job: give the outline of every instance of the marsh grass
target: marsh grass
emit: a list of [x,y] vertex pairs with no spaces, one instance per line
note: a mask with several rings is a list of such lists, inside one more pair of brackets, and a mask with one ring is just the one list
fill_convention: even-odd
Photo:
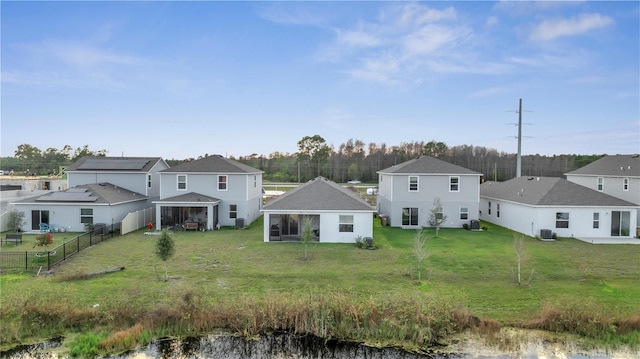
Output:
[[[115,238],[81,252],[54,269],[50,277],[9,274],[0,276],[0,293],[2,297],[0,339],[3,347],[69,333],[102,332],[111,342],[98,350],[118,350],[153,337],[172,335],[195,335],[221,330],[247,336],[273,331],[280,331],[359,341],[380,345],[387,344],[416,348],[438,342],[449,334],[470,329],[489,337],[503,326],[516,326],[562,332],[574,332],[602,343],[639,345],[638,330],[640,287],[640,245],[591,245],[572,239],[561,238],[551,243],[525,238],[528,256],[522,271],[536,270],[531,285],[519,287],[513,283],[512,271],[517,264],[512,231],[488,224],[488,231],[474,232],[459,229],[441,229],[437,238],[427,229],[429,258],[424,259],[424,267],[429,269],[431,281],[418,287],[413,237],[416,232],[381,226],[375,221],[374,235],[379,251],[363,251],[350,244],[313,244],[309,261],[301,261],[305,247],[300,243],[263,243],[261,218],[243,230],[225,229],[208,232],[174,232],[176,254],[167,262],[179,279],[161,283],[155,280],[155,267],[162,262],[155,256],[153,236],[147,236],[141,231]],[[127,269],[108,275],[86,278],[83,274],[116,267]]]

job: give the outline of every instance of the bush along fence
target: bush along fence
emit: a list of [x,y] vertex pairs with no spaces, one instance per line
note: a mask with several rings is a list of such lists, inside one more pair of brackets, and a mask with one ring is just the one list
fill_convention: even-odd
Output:
[[92,230],[82,234],[52,249],[39,247],[36,251],[14,252],[0,252],[0,271],[15,270],[34,271],[50,270],[51,268],[84,249],[100,243],[106,240],[120,235],[120,224],[106,225],[95,226]]

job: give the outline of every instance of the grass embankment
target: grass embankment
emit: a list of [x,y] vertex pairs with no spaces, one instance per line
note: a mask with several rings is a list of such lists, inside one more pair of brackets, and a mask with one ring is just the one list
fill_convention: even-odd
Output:
[[[54,275],[47,277],[5,273],[0,278],[2,303],[0,337],[3,346],[54,336],[84,333],[71,340],[71,346],[110,351],[124,350],[158,336],[198,334],[221,330],[247,335],[276,330],[344,339],[417,348],[436,343],[450,333],[469,328],[490,332],[504,325],[574,333],[590,338],[598,343],[640,345],[640,245],[591,245],[572,239],[544,242],[526,239],[523,277],[530,285],[518,286],[513,283],[516,261],[513,232],[490,225],[487,232],[472,232],[459,229],[443,229],[437,237],[429,230],[426,248],[430,256],[422,262],[422,283],[417,283],[417,262],[413,250],[414,231],[379,226],[376,220],[374,234],[379,250],[361,250],[350,244],[313,244],[310,248],[311,259],[304,261],[304,246],[300,243],[263,243],[262,218],[244,230],[223,229],[211,232],[174,232],[176,254],[167,262],[170,275],[178,277],[167,282],[157,280],[164,267],[154,253],[155,236],[144,235],[142,231],[113,239],[83,251],[54,269]],[[115,267],[126,267],[124,271],[78,280],[83,274]]]

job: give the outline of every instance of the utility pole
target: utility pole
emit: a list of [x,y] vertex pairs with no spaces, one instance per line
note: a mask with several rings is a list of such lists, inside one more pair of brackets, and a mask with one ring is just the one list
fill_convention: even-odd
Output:
[[518,139],[517,160],[516,177],[520,177],[521,175],[521,153],[522,131],[522,100],[520,97],[519,102],[519,108],[518,112],[519,116],[518,121]]

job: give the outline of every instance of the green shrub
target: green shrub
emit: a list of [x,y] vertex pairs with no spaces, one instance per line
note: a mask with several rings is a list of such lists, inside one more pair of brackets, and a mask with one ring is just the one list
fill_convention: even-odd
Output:
[[97,357],[99,353],[98,344],[101,340],[101,337],[93,333],[85,333],[77,336],[69,342],[70,349],[69,354],[74,358],[93,358]]

